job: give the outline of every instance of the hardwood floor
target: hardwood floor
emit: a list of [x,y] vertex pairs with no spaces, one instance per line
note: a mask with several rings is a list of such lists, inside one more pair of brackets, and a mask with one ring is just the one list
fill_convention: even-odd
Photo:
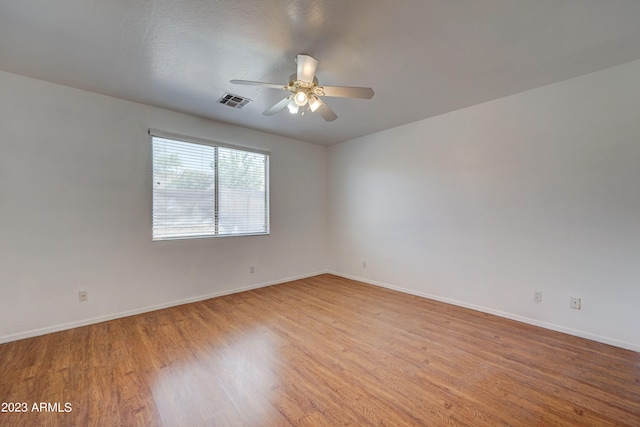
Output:
[[501,318],[329,275],[310,278],[25,340],[0,345],[0,397],[6,411],[12,403],[27,403],[26,413],[0,412],[0,426],[338,426],[342,425],[433,426],[544,426],[565,425],[588,426],[640,426],[640,354]]

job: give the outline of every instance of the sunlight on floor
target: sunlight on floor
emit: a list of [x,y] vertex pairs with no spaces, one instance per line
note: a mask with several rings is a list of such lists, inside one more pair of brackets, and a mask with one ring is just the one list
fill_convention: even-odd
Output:
[[277,359],[279,355],[277,347],[277,338],[266,329],[258,327],[238,334],[225,343],[202,345],[192,352],[190,359],[160,369],[152,387],[155,403],[163,421],[168,425],[185,425],[209,420],[221,423],[241,420],[248,425],[259,425],[261,420],[275,410],[270,399],[271,391],[278,387]]

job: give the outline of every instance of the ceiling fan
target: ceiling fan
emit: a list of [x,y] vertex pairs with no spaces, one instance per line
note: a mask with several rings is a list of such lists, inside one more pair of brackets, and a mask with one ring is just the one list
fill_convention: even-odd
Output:
[[297,67],[297,73],[290,76],[288,85],[242,80],[230,80],[232,84],[254,85],[283,90],[293,93],[281,100],[262,113],[266,115],[272,115],[287,107],[292,114],[296,114],[302,108],[302,115],[307,110],[318,113],[327,121],[334,121],[338,116],[319,98],[323,96],[366,99],[371,99],[374,94],[372,88],[358,87],[324,86],[320,86],[315,73],[318,63],[316,59],[308,55],[300,54],[296,57]]

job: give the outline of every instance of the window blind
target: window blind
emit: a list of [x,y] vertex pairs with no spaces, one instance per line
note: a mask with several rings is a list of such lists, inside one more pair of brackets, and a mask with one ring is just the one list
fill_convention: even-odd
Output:
[[223,236],[269,234],[269,154],[210,142],[181,140],[176,138],[152,134],[153,224],[152,240],[160,240]]

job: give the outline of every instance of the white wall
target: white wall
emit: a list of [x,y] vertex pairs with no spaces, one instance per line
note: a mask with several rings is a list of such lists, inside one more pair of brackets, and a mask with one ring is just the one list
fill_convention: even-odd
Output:
[[[639,351],[640,348],[640,68],[638,61],[382,132],[329,147],[329,195],[330,269],[343,275],[466,306]],[[568,307],[571,295],[582,298],[582,310],[573,310]],[[542,290],[543,303],[532,302],[533,290]]]
[[[109,97],[0,72],[0,342],[7,341],[188,300],[281,281],[325,271],[327,223],[327,148],[206,120]],[[233,237],[161,242],[151,242],[150,145],[148,127],[236,144],[271,150],[271,236]],[[89,298],[88,302],[78,303],[78,289],[87,289]],[[255,274],[249,274],[249,265],[255,265]]]

